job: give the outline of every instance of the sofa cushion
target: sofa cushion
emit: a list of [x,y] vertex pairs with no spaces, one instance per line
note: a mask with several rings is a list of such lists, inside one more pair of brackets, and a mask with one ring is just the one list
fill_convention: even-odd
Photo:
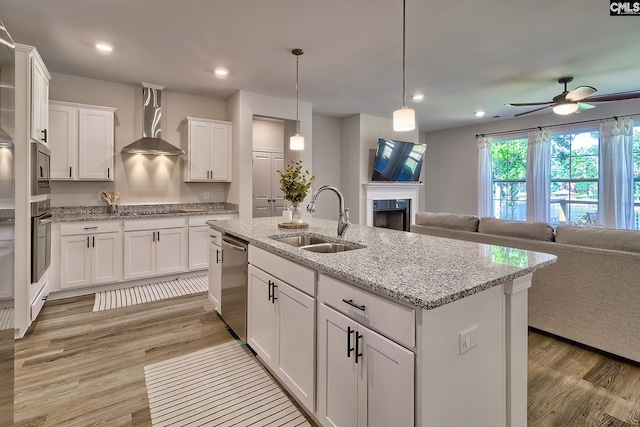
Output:
[[626,230],[599,228],[593,228],[573,226],[558,226],[556,230],[556,242],[563,244],[613,250],[640,253],[640,232],[633,230]]
[[415,221],[417,225],[427,226],[473,232],[477,232],[479,220],[478,216],[450,213],[417,212]]
[[527,239],[554,242],[554,230],[549,224],[541,222],[529,222],[509,221],[491,217],[484,217],[480,219],[478,230],[479,233],[496,235]]

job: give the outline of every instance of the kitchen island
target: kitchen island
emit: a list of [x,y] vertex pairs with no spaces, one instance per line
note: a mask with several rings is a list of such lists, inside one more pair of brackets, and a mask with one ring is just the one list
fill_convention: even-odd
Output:
[[[307,230],[289,230],[278,228],[279,217],[208,222],[213,229],[249,242],[249,282],[248,343],[263,361],[272,356],[252,346],[252,294],[253,287],[264,273],[269,285],[269,301],[283,303],[276,291],[289,288],[314,301],[305,305],[314,313],[313,338],[295,351],[304,352],[309,345],[315,383],[305,389],[289,375],[278,375],[278,362],[265,363],[316,419],[324,425],[385,425],[385,414],[392,414],[396,425],[446,426],[463,425],[488,426],[526,426],[527,291],[534,271],[556,261],[553,255],[364,226],[352,225],[344,240],[336,238],[336,221],[313,219]],[[275,239],[295,235],[316,236],[358,248],[338,253],[315,253]],[[331,351],[336,333],[344,329],[346,338],[338,340],[351,364],[336,368]],[[356,371],[355,410],[350,414],[347,396],[334,396],[348,388],[345,372]],[[385,352],[371,344],[381,339],[394,351]],[[283,354],[285,339],[279,338],[276,348]],[[408,387],[405,380],[409,372],[412,382]],[[287,359],[276,351],[275,359]],[[304,279],[307,271],[313,279]]]

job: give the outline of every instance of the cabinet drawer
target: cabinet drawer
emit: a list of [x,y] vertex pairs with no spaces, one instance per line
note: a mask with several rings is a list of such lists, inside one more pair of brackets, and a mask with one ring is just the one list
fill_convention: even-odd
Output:
[[70,235],[90,234],[121,231],[121,221],[87,221],[85,222],[77,222],[61,223],[60,228],[60,236]]
[[207,225],[206,222],[209,221],[219,221],[233,219],[235,215],[231,214],[221,214],[217,215],[196,215],[188,217],[188,226],[202,226]]
[[315,271],[311,269],[251,245],[249,245],[248,257],[249,263],[278,278],[292,286],[312,296],[315,296]]
[[222,232],[213,229],[209,229],[208,233],[209,237],[209,242],[216,244],[217,246],[221,246],[222,242]]
[[[318,280],[318,299],[330,306],[354,319],[358,322],[375,330],[395,341],[410,348],[415,347],[415,308],[405,306],[333,278],[320,273]],[[345,302],[350,300],[352,304],[365,308],[361,310]]]
[[39,313],[44,305],[49,294],[49,282],[47,282],[30,306],[31,322],[35,321]]
[[172,228],[186,227],[186,219],[185,215],[180,217],[160,218],[128,219],[124,221],[124,231],[159,230],[157,229]]

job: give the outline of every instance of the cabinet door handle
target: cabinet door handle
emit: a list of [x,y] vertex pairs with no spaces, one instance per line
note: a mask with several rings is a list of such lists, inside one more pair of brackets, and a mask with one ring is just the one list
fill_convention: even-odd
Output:
[[108,168],[107,170],[108,174],[107,172],[107,177],[110,178],[110,168]]
[[352,350],[353,352],[354,350],[354,349],[351,345],[351,335],[355,332],[349,325],[347,328],[347,358],[350,358]]
[[99,227],[95,226],[91,226],[93,227],[84,227],[84,230],[96,229]]
[[91,237],[87,236],[87,248],[91,247],[90,246],[90,238]]
[[44,176],[43,167],[41,166],[39,167],[40,171],[40,178],[44,178]]
[[70,165],[69,170],[69,178],[72,178],[72,168]]
[[364,335],[360,334],[356,331],[355,350],[355,363],[358,363],[358,358],[363,356],[359,349],[359,341],[363,336]]
[[220,256],[220,250],[218,249],[216,249],[216,264],[220,263],[219,254]]
[[359,310],[364,311],[365,311],[365,305],[359,305],[355,303],[354,303],[352,299],[346,300],[347,299],[342,299],[343,302]]
[[276,297],[276,290],[277,286],[274,281],[272,285],[273,287],[272,298],[271,300],[272,304],[275,304],[275,300],[279,298]]
[[47,141],[47,129],[45,129],[41,131],[44,135],[44,136],[41,140],[46,143]]
[[268,300],[271,301],[272,295],[272,283],[270,279],[268,282]]
[[153,242],[157,241],[156,240],[156,233],[154,230],[153,235]]
[[92,247],[95,247],[95,236],[92,236]]
[[160,233],[161,232],[157,231],[157,239],[159,243],[160,241]]

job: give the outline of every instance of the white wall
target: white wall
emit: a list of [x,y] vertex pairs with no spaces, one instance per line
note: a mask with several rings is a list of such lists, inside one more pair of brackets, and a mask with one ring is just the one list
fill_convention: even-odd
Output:
[[284,124],[283,120],[258,117],[254,117],[252,130],[253,132],[253,150],[260,150],[284,152]]
[[[226,202],[229,184],[219,183],[183,183],[184,158],[180,157],[122,156],[119,150],[142,136],[142,85],[129,85],[57,73],[53,73],[50,85],[50,99],[96,105],[110,106],[117,108],[115,115],[115,159],[114,182],[75,182],[53,181],[52,186],[52,205],[57,206],[80,205],[100,205],[105,203],[97,196],[100,191],[120,191],[119,203],[124,204],[149,203],[206,202]],[[167,89],[162,92],[163,115],[162,126],[162,138],[187,151],[185,129],[181,121],[188,116],[222,120],[226,120],[226,101],[176,92]],[[209,191],[210,199],[204,199],[204,191]]]
[[[261,116],[277,118],[291,121],[296,119],[296,101],[288,99],[253,93],[240,90],[227,99],[227,119],[233,123],[233,165],[232,182],[229,187],[228,202],[239,204],[239,218],[252,218],[252,174],[253,124],[254,116]],[[300,128],[301,134],[305,139],[305,149],[297,154],[312,174],[312,109],[310,103],[300,102]],[[285,121],[285,141],[288,137],[288,123]],[[285,147],[285,161],[287,158],[287,147]]]
[[[425,166],[425,210],[435,212],[446,212],[472,214],[477,214],[477,149],[475,135],[529,128],[561,125],[565,123],[587,120],[591,120],[640,113],[640,99],[597,104],[597,108],[583,112],[578,115],[560,116],[553,113],[540,114],[478,125],[426,133],[427,148]],[[636,123],[640,120],[636,117]]]
[[[340,189],[341,183],[341,123],[340,119],[333,118],[326,116],[317,114],[313,114],[313,169],[315,177],[314,188],[316,189],[324,185],[330,185]],[[316,210],[315,217],[337,220],[338,216],[339,208],[338,198],[333,195],[325,195],[324,192],[318,198],[319,202],[316,205]]]

